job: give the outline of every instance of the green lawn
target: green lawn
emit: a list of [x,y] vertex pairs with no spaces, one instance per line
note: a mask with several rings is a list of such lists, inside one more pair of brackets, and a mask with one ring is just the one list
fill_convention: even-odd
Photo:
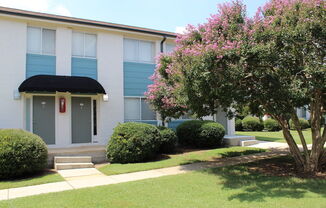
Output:
[[32,176],[30,177],[17,180],[0,181],[0,190],[3,189],[13,188],[27,186],[42,184],[54,182],[64,181],[64,180],[60,175],[56,173],[52,173],[48,172],[41,175],[36,176]]
[[111,164],[98,168],[101,172],[107,175],[111,175],[125,173],[155,169],[175,166],[193,163],[213,160],[214,158],[227,157],[232,157],[237,156],[257,153],[266,151],[265,150],[256,148],[240,147],[232,147],[228,148],[222,148],[210,150],[189,152],[188,153],[171,155],[164,155],[166,158],[156,161],[140,163],[118,164]]
[[[274,132],[249,132],[237,131],[236,134],[239,135],[243,135],[256,136],[257,141],[258,140],[276,142],[286,142],[283,136],[283,135],[282,131]],[[309,129],[307,129],[303,131],[303,133],[306,139],[308,145],[312,143],[311,134],[311,130]],[[298,144],[301,144],[301,142],[298,134],[297,131],[291,131],[291,133]]]
[[326,203],[326,180],[306,179],[300,179],[292,177],[287,177],[265,176],[261,174],[250,172],[245,165],[240,165],[221,168],[217,168],[177,175],[157,178],[105,186],[68,191],[15,199],[8,201],[0,201],[0,208],[45,208],[97,207],[120,208],[165,208],[169,207],[178,208],[211,208],[215,207],[232,208],[246,208],[251,207],[274,208],[324,208]]

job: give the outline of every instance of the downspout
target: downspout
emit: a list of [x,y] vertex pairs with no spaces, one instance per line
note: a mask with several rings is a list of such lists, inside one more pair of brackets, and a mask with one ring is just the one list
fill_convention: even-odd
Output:
[[[164,44],[164,43],[166,40],[167,39],[166,36],[163,36],[163,38],[160,44],[160,52],[163,53],[164,51],[164,46],[163,48]],[[163,118],[160,116],[162,120],[162,126],[163,126],[167,125],[165,123],[165,119],[167,118]]]
[[164,49],[163,45],[167,38],[165,37],[167,36],[163,36],[163,38],[160,44],[160,52],[163,53],[164,51],[164,50],[163,47]]

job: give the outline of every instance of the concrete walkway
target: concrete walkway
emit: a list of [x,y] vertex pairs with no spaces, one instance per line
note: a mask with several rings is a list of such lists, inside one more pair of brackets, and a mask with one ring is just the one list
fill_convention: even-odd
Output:
[[61,171],[61,173],[67,181],[46,184],[1,190],[0,191],[0,200],[5,200],[41,194],[50,193],[83,188],[107,185],[140,180],[144,179],[155,178],[163,176],[173,175],[185,173],[192,171],[215,167],[227,166],[256,161],[286,154],[286,152],[265,152],[267,153],[262,153],[231,158],[221,158],[211,162],[205,162],[158,169],[138,172],[107,176],[104,175],[95,169],[78,169],[67,171]]

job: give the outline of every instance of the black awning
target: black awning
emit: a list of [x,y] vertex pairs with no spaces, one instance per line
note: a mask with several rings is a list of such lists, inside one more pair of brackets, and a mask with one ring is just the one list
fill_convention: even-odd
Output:
[[66,76],[44,75],[37,75],[32,77],[31,77],[22,82],[22,84],[18,87],[19,92],[59,92],[82,93],[93,93],[106,94],[105,90],[99,82],[91,78],[86,77],[70,76]]

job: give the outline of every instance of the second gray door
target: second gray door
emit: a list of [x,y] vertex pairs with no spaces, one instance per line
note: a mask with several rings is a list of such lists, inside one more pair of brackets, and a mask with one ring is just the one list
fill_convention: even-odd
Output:
[[91,98],[87,97],[72,97],[72,143],[91,143],[92,141],[91,128],[92,130],[91,109]]

